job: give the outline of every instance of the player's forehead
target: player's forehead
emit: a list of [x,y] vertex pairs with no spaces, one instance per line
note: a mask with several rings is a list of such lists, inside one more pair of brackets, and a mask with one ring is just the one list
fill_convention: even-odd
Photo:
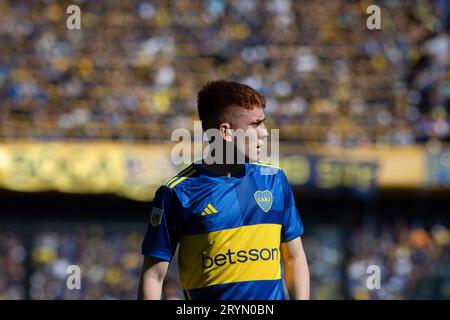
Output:
[[237,115],[240,119],[240,120],[249,121],[261,121],[265,119],[265,115],[264,111],[261,107],[257,106],[252,107],[254,108],[249,109],[243,108],[238,108],[240,109]]

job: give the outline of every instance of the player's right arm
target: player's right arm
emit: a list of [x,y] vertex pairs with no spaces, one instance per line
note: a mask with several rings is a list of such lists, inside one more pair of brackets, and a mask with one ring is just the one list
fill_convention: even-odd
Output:
[[139,300],[160,300],[161,298],[162,290],[164,279],[168,269],[169,265],[168,261],[159,260],[149,256],[144,257],[143,269],[139,284],[138,297]]
[[175,251],[179,238],[179,230],[180,222],[178,217],[179,209],[178,200],[173,190],[165,186],[161,186],[156,193],[150,218],[146,234],[142,244],[142,253],[144,256],[143,268],[139,284],[138,293],[138,299],[161,299],[162,287],[169,265]]

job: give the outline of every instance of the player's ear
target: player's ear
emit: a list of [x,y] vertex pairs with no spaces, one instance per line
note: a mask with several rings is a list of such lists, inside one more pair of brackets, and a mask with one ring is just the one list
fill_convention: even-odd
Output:
[[228,123],[221,123],[219,127],[219,130],[222,137],[225,141],[230,142],[232,141],[232,132],[231,125]]

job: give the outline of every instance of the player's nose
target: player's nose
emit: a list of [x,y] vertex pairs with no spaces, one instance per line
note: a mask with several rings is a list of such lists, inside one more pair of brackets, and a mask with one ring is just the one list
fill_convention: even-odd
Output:
[[258,135],[260,139],[263,139],[269,136],[268,131],[264,124],[261,124],[261,126],[258,132]]

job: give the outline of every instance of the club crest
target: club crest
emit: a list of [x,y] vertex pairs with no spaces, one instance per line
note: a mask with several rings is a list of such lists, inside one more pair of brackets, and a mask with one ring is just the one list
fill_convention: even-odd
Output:
[[256,201],[256,202],[263,211],[267,213],[271,208],[272,206],[273,200],[273,196],[271,192],[271,191],[267,190],[261,191],[259,190],[254,193],[254,197]]

